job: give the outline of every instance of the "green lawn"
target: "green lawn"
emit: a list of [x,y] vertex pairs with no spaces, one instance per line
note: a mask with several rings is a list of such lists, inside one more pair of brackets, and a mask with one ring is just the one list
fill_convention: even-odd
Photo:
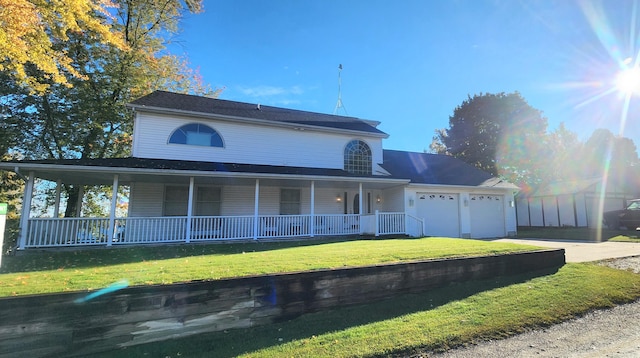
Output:
[[626,230],[614,230],[604,229],[598,230],[594,228],[587,228],[581,227],[577,228],[571,227],[564,227],[560,228],[556,227],[535,228],[527,227],[518,227],[518,232],[517,237],[523,239],[533,238],[552,239],[574,240],[597,241],[607,241],[613,238],[620,237],[632,237],[637,236],[637,232]]
[[277,273],[359,266],[439,258],[489,255],[527,251],[536,247],[505,243],[443,238],[423,238],[425,239],[325,240],[291,241],[287,242],[195,245],[185,245],[64,251],[28,251],[16,256],[5,257],[0,276],[0,296],[6,296],[68,291],[89,290],[105,287],[116,281],[127,280],[130,285],[161,284]]
[[266,326],[220,332],[132,347],[103,354],[95,357],[237,357],[357,357],[416,356],[425,352],[443,350],[480,340],[499,339],[533,328],[549,326],[596,309],[634,300],[640,298],[640,275],[593,264],[567,264],[558,271],[544,276],[523,275],[457,284],[423,293],[400,296],[390,300],[305,315],[289,321]]

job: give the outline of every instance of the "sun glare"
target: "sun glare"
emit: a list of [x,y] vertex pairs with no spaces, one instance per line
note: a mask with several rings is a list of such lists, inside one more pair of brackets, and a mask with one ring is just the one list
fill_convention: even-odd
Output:
[[618,73],[616,80],[616,86],[619,92],[625,95],[640,95],[640,68],[634,67],[632,68],[626,69]]

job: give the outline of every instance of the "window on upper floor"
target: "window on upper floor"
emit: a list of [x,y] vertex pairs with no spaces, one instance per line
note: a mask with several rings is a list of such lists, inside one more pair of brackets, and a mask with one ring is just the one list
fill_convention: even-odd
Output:
[[372,172],[372,153],[370,148],[364,141],[358,140],[353,140],[346,145],[344,153],[344,170],[351,173],[356,174],[370,175]]
[[224,147],[224,143],[219,133],[212,128],[204,124],[196,123],[190,123],[177,128],[171,135],[168,143],[215,147]]

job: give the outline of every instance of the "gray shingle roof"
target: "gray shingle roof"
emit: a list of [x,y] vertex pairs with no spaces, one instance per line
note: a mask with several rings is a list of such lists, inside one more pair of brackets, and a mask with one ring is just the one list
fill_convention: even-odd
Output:
[[409,179],[412,184],[417,184],[473,186],[519,189],[518,187],[499,178],[494,177],[490,174],[460,160],[451,156],[423,153],[411,152],[392,150],[384,150],[382,167],[386,170],[391,173],[392,177],[399,179]]
[[6,161],[1,163],[37,164],[65,166],[81,166],[111,168],[131,168],[165,170],[176,170],[227,173],[281,174],[292,175],[324,176],[333,177],[375,177],[372,175],[356,175],[340,169],[264,165],[214,162],[156,159],[127,157],[129,158],[103,158],[69,159],[25,160]]
[[207,115],[216,115],[257,120],[271,121],[280,123],[304,125],[356,131],[386,136],[387,134],[358,118],[325,114],[260,105],[247,103],[224,100],[192,95],[174,93],[163,91],[155,91],[128,104],[136,109],[152,108],[186,112],[199,113]]

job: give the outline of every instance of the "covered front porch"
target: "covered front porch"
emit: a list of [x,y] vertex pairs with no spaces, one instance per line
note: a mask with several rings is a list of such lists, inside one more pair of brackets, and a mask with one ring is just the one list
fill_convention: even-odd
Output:
[[[374,176],[364,177],[286,173],[258,173],[169,170],[111,167],[49,165],[33,163],[29,166],[21,163],[22,168],[15,168],[25,176],[26,183],[20,235],[18,242],[18,249],[101,245],[105,246],[240,240],[270,240],[282,238],[311,238],[319,236],[362,235],[393,235],[424,236],[424,220],[405,214],[404,184],[408,181]],[[83,217],[81,207],[77,217],[59,218],[62,183],[77,185],[109,185],[112,189],[109,217]],[[30,209],[36,179],[56,182],[56,197],[51,217],[31,217]],[[126,214],[117,213],[118,191],[121,186],[129,187],[128,208]]]

